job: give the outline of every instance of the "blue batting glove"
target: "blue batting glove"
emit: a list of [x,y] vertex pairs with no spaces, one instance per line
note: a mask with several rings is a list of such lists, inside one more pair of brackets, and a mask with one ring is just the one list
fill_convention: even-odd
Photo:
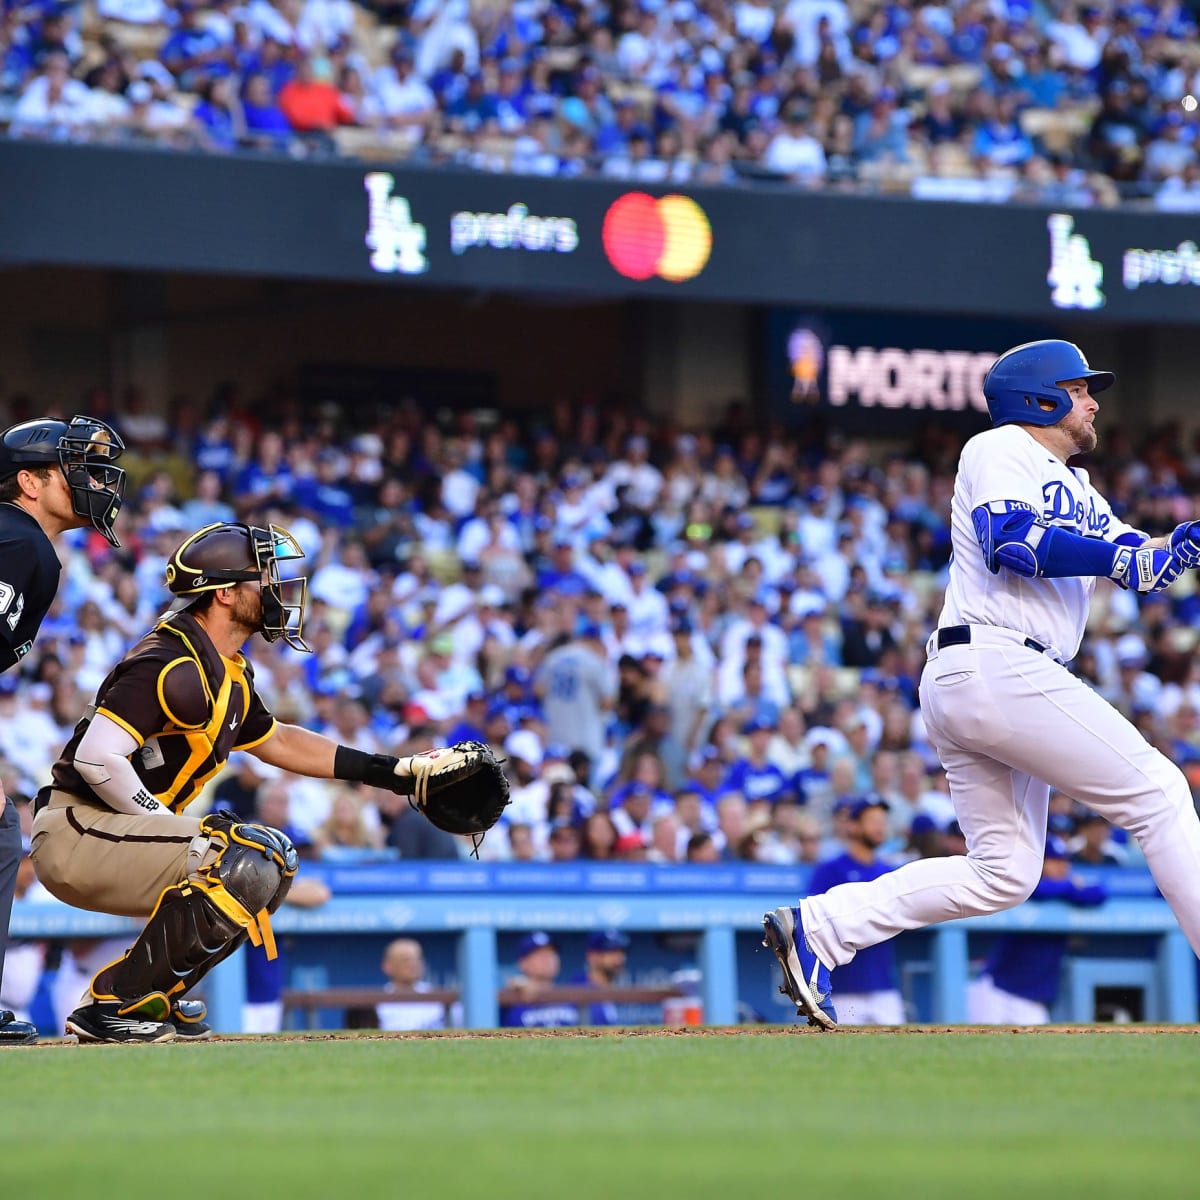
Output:
[[1190,521],[1179,525],[1172,531],[1169,541],[1170,550],[1187,570],[1200,566],[1200,522]]

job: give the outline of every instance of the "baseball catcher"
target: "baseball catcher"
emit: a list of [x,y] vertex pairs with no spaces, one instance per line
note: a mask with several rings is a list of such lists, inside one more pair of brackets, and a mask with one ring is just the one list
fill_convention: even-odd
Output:
[[276,956],[270,918],[286,896],[298,864],[296,850],[279,830],[215,813],[198,820],[183,814],[200,789],[238,749],[295,774],[357,782],[405,795],[432,823],[478,843],[508,803],[508,787],[490,747],[474,742],[404,757],[370,754],[274,718],[255,691],[253,668],[240,649],[254,633],[308,651],[302,632],[307,580],[282,573],[304,555],[294,537],[281,527],[218,522],[188,537],[171,556],[165,571],[173,601],[166,615],[110,672],[53,769],[53,783],[36,798],[31,852],[41,881],[58,899],[91,910],[149,918],[139,937],[123,958],[99,970],[80,1006],[68,1018],[66,1031],[91,1042],[150,1042],[210,1036],[201,1003],[183,998],[201,978],[248,940]]

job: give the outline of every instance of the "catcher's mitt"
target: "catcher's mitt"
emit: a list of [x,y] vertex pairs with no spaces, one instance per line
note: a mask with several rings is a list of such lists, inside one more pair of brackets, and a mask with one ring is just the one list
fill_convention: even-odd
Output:
[[495,825],[509,802],[509,785],[501,766],[490,746],[479,741],[465,741],[444,749],[436,749],[414,755],[407,761],[412,775],[399,781],[411,804],[436,826],[452,834],[473,836],[476,852],[484,834]]

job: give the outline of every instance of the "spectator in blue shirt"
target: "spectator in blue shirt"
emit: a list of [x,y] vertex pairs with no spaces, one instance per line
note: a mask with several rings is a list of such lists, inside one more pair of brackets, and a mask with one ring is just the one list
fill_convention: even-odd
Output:
[[1034,148],[1032,142],[1022,129],[1016,115],[1016,100],[1011,96],[1001,96],[995,102],[994,111],[976,131],[972,143],[972,154],[982,161],[984,166],[1009,167],[1018,167],[1034,155]]
[[289,122],[272,95],[270,81],[266,75],[259,73],[251,76],[245,83],[243,100],[243,111],[247,135],[267,148],[285,145],[290,140],[292,131]]
[[458,103],[465,97],[469,80],[464,52],[459,48],[455,48],[447,62],[431,74],[427,81],[428,86],[437,99],[440,107],[445,111],[450,105]]
[[869,162],[887,159],[897,163],[907,162],[907,113],[896,108],[897,94],[891,87],[882,87],[878,93],[868,112],[861,114],[855,121],[854,150],[860,162]]
[[245,125],[240,103],[236,97],[231,79],[225,77],[206,79],[198,88],[201,100],[193,111],[193,117],[204,129],[209,143],[215,148],[228,151],[236,149],[245,132]]
[[268,33],[264,33],[260,44],[254,49],[240,54],[238,60],[239,73],[244,79],[259,74],[266,76],[272,98],[276,98],[283,86],[291,80],[295,73],[295,66],[288,57],[287,48],[277,41]]
[[235,507],[242,505],[249,507],[290,501],[295,485],[295,477],[284,455],[284,441],[276,431],[266,431],[260,437],[256,458],[248,463],[238,472],[233,489]]
[[592,589],[588,579],[574,567],[575,551],[572,542],[561,539],[555,542],[549,563],[539,573],[537,580],[537,588],[540,593],[554,591],[566,596],[579,597]]
[[193,445],[192,456],[197,469],[202,472],[211,471],[218,474],[223,484],[228,483],[236,462],[236,456],[228,418],[222,414],[208,422],[197,435]]
[[[905,1022],[902,998],[897,988],[894,945],[894,939],[858,952],[852,961],[831,973],[836,991],[839,1021],[843,1024],[899,1025]],[[888,838],[888,803],[875,793],[853,799],[846,808],[847,821],[844,853],[819,864],[814,868],[809,887],[810,894],[819,894],[843,883],[871,881],[895,869],[895,865],[879,857],[879,849]]]
[[778,723],[763,717],[752,717],[741,729],[750,744],[747,753],[731,765],[725,784],[726,789],[741,792],[748,804],[764,801],[773,805],[786,795],[791,795],[787,780],[779,767],[767,760],[767,746]]
[[[1067,934],[1005,933],[993,942],[983,973],[968,989],[968,1020],[974,1024],[1039,1025],[1050,1023],[1050,1009],[1057,1000],[1062,963],[1070,941]],[[1094,907],[1104,903],[1108,894],[1102,885],[1085,885],[1069,876],[1071,867],[1066,843],[1054,835],[1047,838],[1042,876],[1030,899],[1037,901],[1056,900],[1079,906]]]
[[480,130],[488,131],[495,124],[498,114],[497,99],[494,91],[489,89],[488,82],[483,72],[476,72],[468,77],[467,87],[462,96],[451,102],[446,110],[448,128],[461,132]]
[[480,690],[475,690],[468,693],[465,699],[465,709],[457,723],[451,727],[446,736],[447,743],[453,745],[462,741],[488,741],[485,727],[488,707],[487,692]]
[[196,90],[202,79],[227,76],[232,72],[231,51],[214,32],[200,23],[200,7],[192,0],[181,0],[176,9],[180,22],[164,43],[159,52],[159,60],[189,90]]
[[624,97],[615,104],[613,118],[602,125],[595,135],[594,144],[597,152],[603,155],[622,153],[628,150],[629,140],[636,135],[648,140],[651,131],[641,120],[636,103],[631,97]]
[[771,727],[777,727],[781,713],[780,705],[765,689],[763,667],[759,656],[750,657],[756,645],[761,647],[761,640],[752,635],[746,642],[748,655],[742,671],[742,692],[732,700],[726,714],[735,721],[735,728],[750,721],[766,722]]
[[354,524],[353,497],[343,482],[342,471],[342,457],[336,450],[328,449],[318,453],[316,476],[298,481],[293,492],[296,505],[307,511],[320,526],[347,529]]
[[700,798],[702,806],[715,810],[716,801],[726,792],[732,790],[726,784],[728,769],[721,751],[717,746],[709,744],[700,748],[693,757],[691,763],[692,775],[684,784],[682,790],[696,793]]
[[804,745],[810,754],[810,764],[798,771],[792,783],[792,790],[801,805],[814,808],[832,797],[832,787],[829,770],[834,752],[845,747],[845,739],[831,728],[816,726],[805,734]]
[[1065,73],[1049,63],[1046,52],[1034,41],[1025,46],[1023,53],[1024,73],[1020,81],[1020,88],[1027,102],[1034,107],[1054,109],[1058,107],[1066,89]]
[[527,122],[524,79],[520,62],[514,59],[506,59],[500,63],[499,78],[495,96],[495,119],[500,132],[509,135],[515,135],[523,130]]

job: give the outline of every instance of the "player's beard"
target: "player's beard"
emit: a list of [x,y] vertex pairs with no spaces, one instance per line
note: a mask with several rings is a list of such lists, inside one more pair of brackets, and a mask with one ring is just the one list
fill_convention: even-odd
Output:
[[1070,437],[1078,453],[1089,453],[1095,450],[1098,440],[1095,428],[1088,425],[1088,419],[1079,413],[1072,412],[1065,417],[1062,422],[1062,428]]

